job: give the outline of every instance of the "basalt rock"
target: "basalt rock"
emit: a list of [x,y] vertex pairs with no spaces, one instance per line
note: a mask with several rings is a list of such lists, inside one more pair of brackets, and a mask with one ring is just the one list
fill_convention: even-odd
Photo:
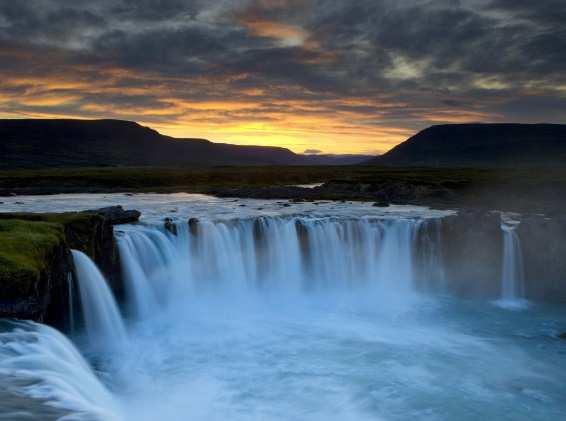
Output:
[[556,301],[566,301],[566,215],[554,215],[550,216],[540,215],[528,215],[521,218],[521,222],[517,228],[517,234],[520,239],[525,272],[527,296],[535,300]]
[[459,212],[455,215],[448,216],[442,219],[440,225],[440,250],[445,279],[449,280],[448,287],[452,292],[466,296],[484,296],[487,292],[488,296],[497,297],[499,293],[501,275],[502,245],[501,219],[499,213],[469,210]]
[[124,224],[129,223],[133,223],[138,221],[141,215],[140,211],[134,210],[124,210],[122,206],[113,206],[87,211],[88,212],[97,214],[103,216],[107,224],[112,225]]
[[2,239],[3,247],[0,253],[0,317],[28,319],[45,322],[63,328],[67,325],[69,312],[69,275],[74,276],[74,269],[70,249],[80,250],[92,258],[106,276],[111,286],[119,297],[123,290],[122,285],[119,257],[114,237],[113,226],[118,223],[135,222],[139,217],[139,211],[124,211],[120,206],[89,211],[57,214],[9,213],[0,214],[0,236],[5,235]]
[[54,322],[61,326],[65,324],[68,297],[67,279],[72,267],[70,256],[65,240],[63,226],[54,222],[35,220],[11,219],[4,214],[0,220],[0,242],[2,246],[0,253],[0,317],[27,319],[46,322]]
[[411,181],[386,180],[379,182],[368,183],[345,180],[334,180],[312,188],[293,186],[267,186],[245,187],[232,187],[209,189],[207,193],[220,197],[232,197],[266,199],[288,199],[296,202],[320,200],[352,200],[373,201],[377,203],[413,204],[428,205],[443,205],[448,202],[453,201],[455,194],[452,190],[444,186],[429,184],[421,184]]
[[198,225],[199,221],[198,218],[197,218],[191,217],[193,218],[189,218],[188,223],[189,228],[189,232],[193,235],[197,235],[198,231]]
[[[447,288],[458,295],[496,298],[500,296],[503,256],[503,233],[501,227],[501,213],[493,211],[461,210],[457,214],[443,218],[439,222],[439,228],[429,224],[425,229],[431,231],[426,235],[432,235],[432,230],[438,230],[441,260]],[[526,298],[530,300],[566,302],[566,231],[566,215],[516,215],[520,222],[516,231],[520,242],[525,276],[524,282]]]
[[376,207],[387,207],[389,206],[389,202],[383,201],[379,201],[381,202],[376,202],[371,206]]
[[164,219],[164,228],[172,234],[176,236],[177,234],[177,227],[176,225],[171,218],[168,217]]

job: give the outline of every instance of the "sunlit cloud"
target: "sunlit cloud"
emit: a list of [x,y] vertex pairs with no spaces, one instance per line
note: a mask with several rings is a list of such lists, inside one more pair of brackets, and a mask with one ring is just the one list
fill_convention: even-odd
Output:
[[219,142],[286,146],[300,153],[308,149],[325,152],[370,153],[383,152],[430,124],[501,121],[536,122],[562,122],[566,116],[566,40],[554,16],[566,13],[566,3],[553,2],[554,10],[548,10],[541,4],[512,3],[501,0],[480,0],[468,3],[418,0],[410,2],[279,0],[246,0],[214,2],[170,1],[154,3],[145,1],[141,7],[104,0],[65,3],[54,0],[0,3],[0,116],[4,118],[113,118],[136,120],[171,136],[208,138]]
[[272,38],[278,40],[282,46],[302,46],[308,37],[308,33],[300,27],[276,22],[262,21],[248,21],[243,23],[253,36]]

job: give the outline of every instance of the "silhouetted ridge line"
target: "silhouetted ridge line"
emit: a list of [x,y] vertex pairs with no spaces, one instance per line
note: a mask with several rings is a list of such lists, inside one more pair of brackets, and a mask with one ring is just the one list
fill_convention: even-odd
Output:
[[381,156],[372,159],[366,164],[375,165],[409,167],[469,167],[566,166],[566,125],[550,124],[455,124],[433,126],[418,133]]
[[222,143],[214,143],[204,139],[178,139],[162,135],[152,129],[130,121],[114,120],[31,119],[0,120],[0,169],[102,166],[202,166],[225,165],[317,165],[358,163],[368,158],[367,156],[353,157],[327,156],[313,157],[297,154],[287,149],[280,147],[234,145]]

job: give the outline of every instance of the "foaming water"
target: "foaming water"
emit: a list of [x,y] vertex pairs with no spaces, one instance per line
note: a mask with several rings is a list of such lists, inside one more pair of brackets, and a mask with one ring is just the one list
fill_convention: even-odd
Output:
[[[374,305],[362,291],[338,293],[318,291],[307,296],[251,294],[244,302],[236,301],[231,293],[219,291],[200,291],[189,300],[182,300],[149,319],[131,325],[128,352],[115,354],[98,367],[97,378],[68,341],[52,329],[33,325],[32,347],[19,327],[3,335],[17,344],[19,364],[30,377],[16,377],[33,385],[22,392],[22,384],[8,383],[20,394],[64,410],[69,419],[102,420],[280,420],[297,419],[320,420],[404,420],[408,417],[432,420],[475,420],[480,413],[486,419],[540,420],[561,419],[566,412],[563,396],[566,374],[564,370],[563,346],[551,337],[552,331],[566,321],[563,313],[503,312],[476,302],[463,302],[423,297],[416,300],[410,308],[394,311]],[[8,373],[15,375],[14,363],[6,356],[8,347],[2,339],[0,366],[3,384]]]
[[176,224],[176,236],[162,227],[152,226],[123,226],[117,236],[131,309],[138,315],[147,315],[164,306],[172,297],[185,296],[199,290],[222,287],[240,298],[264,289],[266,293],[295,294],[307,291],[363,288],[367,291],[374,291],[385,305],[392,304],[383,297],[409,302],[414,294],[415,263],[414,242],[424,221],[413,219],[382,220],[362,219],[294,217],[271,218],[262,217],[227,221],[200,221],[190,227],[185,223]]
[[[66,337],[54,329],[43,325],[30,322],[13,322],[2,327],[10,329],[0,333],[0,375],[2,379],[2,393],[12,393],[16,396],[24,396],[62,410],[58,415],[51,415],[62,420],[100,420],[117,421],[123,419],[117,415],[117,405],[112,395],[100,381],[76,348]],[[34,419],[42,419],[43,411],[36,415],[32,412],[40,410],[28,404],[27,413]],[[8,415],[14,420],[26,417],[26,411],[17,411]],[[0,402],[6,402],[1,399],[4,394],[0,393]]]
[[[511,413],[516,420],[555,419],[566,412],[561,396],[566,379],[557,344],[548,339],[533,338],[528,319],[510,320],[488,308],[459,310],[460,303],[424,298],[413,301],[411,308],[383,307],[364,291],[343,294],[318,291],[307,297],[266,295],[260,292],[239,302],[229,292],[207,291],[168,309],[150,320],[133,326],[131,352],[106,369],[113,373],[110,384],[130,420],[151,420],[161,417],[171,420],[195,419],[272,420],[303,419],[324,420],[407,419],[407,415],[420,419],[443,420],[473,420],[480,412],[488,419],[503,419]],[[496,330],[490,325],[495,317],[500,322]]]
[[[91,307],[83,310],[98,322],[85,325],[85,332],[97,331],[97,346],[74,337],[88,364],[73,344],[54,330],[34,324],[5,326],[0,341],[0,381],[9,385],[4,395],[0,386],[0,409],[8,402],[26,402],[14,408],[33,408],[35,419],[91,419],[136,421],[173,420],[434,420],[545,420],[566,418],[564,344],[555,337],[566,323],[564,309],[536,305],[521,312],[509,312],[480,301],[466,301],[422,292],[421,280],[442,282],[436,220],[406,213],[383,216],[329,216],[322,213],[305,215],[248,216],[232,220],[205,218],[187,225],[186,220],[177,223],[172,233],[156,222],[117,227],[117,241],[125,280],[124,322],[105,281],[90,261],[76,254],[79,293]],[[7,419],[30,419],[21,414]],[[114,325],[119,326],[117,334],[109,331]]]
[[94,349],[108,349],[110,344],[118,349],[124,347],[127,342],[127,335],[125,326],[119,309],[112,293],[106,282],[105,278],[90,258],[80,251],[72,250],[73,259],[78,282],[82,312],[86,327],[85,331],[87,335],[90,347]]

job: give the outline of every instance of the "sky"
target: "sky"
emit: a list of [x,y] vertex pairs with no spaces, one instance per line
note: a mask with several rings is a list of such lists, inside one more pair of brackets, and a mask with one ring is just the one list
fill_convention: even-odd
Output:
[[434,124],[473,122],[566,122],[566,0],[55,0],[0,0],[0,118],[112,118],[134,120],[171,136],[204,138],[229,143],[285,146],[296,152],[325,153],[383,153],[419,130]]

